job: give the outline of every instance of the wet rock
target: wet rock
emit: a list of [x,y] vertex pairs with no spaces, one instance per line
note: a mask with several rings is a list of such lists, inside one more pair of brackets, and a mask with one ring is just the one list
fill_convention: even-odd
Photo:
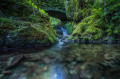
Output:
[[21,73],[22,72],[18,72],[14,73],[11,77],[10,75],[9,79],[27,79],[26,75]]
[[69,72],[72,76],[73,75],[77,74],[77,70],[76,69],[73,69],[69,70]]
[[104,70],[114,68],[120,66],[120,64],[119,60],[115,59],[111,59],[113,60],[106,61],[99,63],[98,63],[101,69],[106,69]]
[[75,74],[77,75],[70,75],[70,79],[80,79],[79,76],[80,75]]
[[41,73],[42,71],[40,67],[36,64],[32,64],[34,65],[30,65],[28,69],[28,73],[33,73],[31,72],[37,73]]
[[74,66],[78,63],[74,61],[68,64],[67,65],[68,69],[72,69],[76,67]]
[[76,69],[80,71],[81,69],[81,64],[77,64],[76,67]]
[[70,56],[66,58],[65,59],[66,62],[70,62],[74,60],[74,57],[72,56]]
[[42,58],[38,55],[34,55],[36,56],[32,56],[27,60],[32,61],[38,61]]
[[109,60],[114,59],[114,54],[110,53],[106,53],[104,56],[106,60]]
[[98,70],[96,74],[95,72],[94,79],[102,79],[102,76],[103,72]]
[[50,60],[51,59],[54,59],[56,57],[53,55],[49,55]]
[[14,54],[9,54],[11,55],[2,55],[4,56],[0,57],[0,61],[1,60],[3,61],[8,60],[8,58],[14,56]]
[[48,70],[48,67],[46,66],[44,66],[42,70],[44,71]]
[[17,55],[13,57],[12,57],[8,60],[8,64],[6,68],[7,69],[9,69],[15,67],[15,65],[16,65],[23,59],[23,55]]
[[43,58],[43,60],[45,64],[49,64],[51,61],[51,59],[47,57]]
[[100,69],[107,69],[111,67],[106,63],[98,63],[98,64],[100,67]]
[[11,74],[11,71],[2,71],[2,74],[9,75]]
[[37,61],[41,59],[42,58],[38,55],[27,54],[23,54],[23,56],[26,60],[33,61]]
[[28,67],[34,64],[34,62],[24,62],[23,65]]
[[64,60],[63,59],[59,57],[60,58],[56,58],[52,61],[55,63],[64,63]]
[[71,79],[79,79],[79,77],[78,73],[76,69],[71,69],[69,70],[70,78]]
[[70,63],[70,65],[74,65],[78,63],[75,61],[74,61]]
[[114,73],[115,74],[120,73],[120,67],[119,66],[114,68],[113,68],[106,71],[108,74],[112,75]]
[[29,59],[31,56],[31,54],[23,54],[24,58]]
[[[41,68],[38,64],[31,64],[33,65],[29,65],[27,73],[28,74],[34,75],[35,74],[40,74],[48,70],[48,68],[49,67],[45,66]],[[33,74],[33,72],[34,72],[34,73]]]
[[76,57],[76,60],[78,63],[82,63],[86,61],[86,59],[81,57]]
[[1,78],[5,75],[4,74],[0,74],[0,79],[3,79]]
[[80,78],[87,79],[92,79],[92,77],[87,71],[83,69],[83,70],[80,71]]

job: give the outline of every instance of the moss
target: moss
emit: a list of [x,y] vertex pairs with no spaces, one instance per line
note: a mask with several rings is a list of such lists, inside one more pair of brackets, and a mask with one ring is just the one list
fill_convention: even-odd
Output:
[[[94,39],[98,39],[102,37],[103,35],[103,30],[101,28],[103,25],[99,22],[97,21],[100,19],[96,18],[96,16],[94,15],[87,17],[84,19],[78,24],[73,27],[77,27],[76,28],[73,32],[73,36],[75,34],[79,35],[83,38]],[[99,16],[97,16],[97,17],[98,17]],[[101,20],[101,22],[102,22],[102,21]]]
[[33,24],[30,22],[22,22],[22,25],[25,26],[31,26]]
[[68,38],[68,40],[71,40],[73,37],[71,34]]
[[66,29],[68,33],[68,34],[72,34],[73,30],[73,26],[72,23],[68,22],[63,26],[66,28]]
[[15,27],[13,21],[10,19],[4,18],[0,18],[0,29],[14,29]]
[[60,20],[52,17],[50,17],[50,20],[52,25],[56,25],[61,22]]
[[28,19],[32,22],[38,22],[36,23],[41,22],[41,18],[42,17],[38,16],[31,15],[31,17],[30,15]]
[[[9,47],[22,47],[30,45],[35,46],[37,44],[39,45],[44,44],[48,44],[53,43],[57,40],[56,37],[56,33],[54,29],[53,30],[53,26],[51,26],[50,19],[50,18],[47,13],[43,10],[37,7],[34,3],[30,2],[31,3],[28,2],[31,1],[32,0],[26,0],[29,1],[27,2],[24,0],[20,1],[13,1],[13,2],[9,4],[4,6],[4,7],[8,7],[5,9],[3,7],[2,13],[4,13],[6,17],[7,18],[4,18],[0,17],[0,38],[4,41],[4,45],[8,46]],[[4,2],[0,4],[6,3],[9,1],[3,1]],[[12,10],[7,6],[10,5],[11,8],[12,6]],[[15,5],[19,7],[13,8],[13,7]],[[11,19],[7,19],[10,17],[12,17]],[[9,37],[6,36],[9,35]],[[2,6],[1,4],[0,6]],[[34,7],[34,11],[33,9]],[[10,14],[7,14],[8,13]]]
[[[54,43],[56,40],[54,29],[50,28],[52,29],[50,29],[46,27],[47,28],[39,27],[41,26],[38,24],[37,26],[40,26],[38,27],[34,26],[35,25],[27,26],[23,26],[22,28],[18,29],[15,31],[14,32],[12,35],[12,39],[19,39],[17,40],[21,41],[21,43],[27,42],[29,45],[33,40],[33,44],[45,44]],[[50,32],[53,31],[53,33]]]

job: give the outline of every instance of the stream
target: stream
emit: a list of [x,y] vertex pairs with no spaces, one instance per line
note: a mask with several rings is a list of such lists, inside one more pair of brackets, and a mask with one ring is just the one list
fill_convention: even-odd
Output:
[[[79,44],[81,45],[74,43],[66,43],[66,41],[68,40],[64,39],[68,35],[66,30],[65,29],[61,27],[61,29],[63,33],[63,37],[61,38],[57,38],[59,42],[55,45],[50,47],[41,47],[39,48],[22,50],[22,54],[27,54],[31,57],[30,58],[21,60],[17,66],[11,69],[7,69],[12,73],[6,75],[6,74],[1,74],[0,76],[2,75],[2,77],[0,77],[0,79],[120,79],[120,45],[118,44],[109,45],[105,44],[101,45],[93,44]],[[15,51],[11,53],[14,53],[21,54],[21,51]],[[39,59],[34,59],[34,58],[38,58]],[[2,68],[1,66],[0,68]]]

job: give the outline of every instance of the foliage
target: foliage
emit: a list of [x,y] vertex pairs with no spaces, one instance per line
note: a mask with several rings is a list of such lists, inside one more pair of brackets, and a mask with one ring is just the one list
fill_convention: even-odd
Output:
[[73,31],[73,27],[71,22],[67,22],[64,26],[67,31],[67,33],[71,35]]
[[55,25],[61,22],[60,20],[52,17],[50,17],[51,24],[54,25]]
[[[120,33],[120,11],[119,6],[120,8],[120,2],[116,0],[111,0],[107,2],[107,0],[104,0],[98,1],[97,0],[92,3],[87,2],[87,1],[85,2],[89,5],[87,6],[85,5],[83,10],[82,8],[80,12],[83,17],[83,20],[77,24],[75,25],[74,26],[75,30],[74,30],[72,35],[79,35],[83,38],[86,38],[94,40],[95,39],[99,39],[103,37],[108,35],[111,36],[118,37]],[[89,8],[87,7],[90,6]],[[88,13],[89,11],[89,15]]]

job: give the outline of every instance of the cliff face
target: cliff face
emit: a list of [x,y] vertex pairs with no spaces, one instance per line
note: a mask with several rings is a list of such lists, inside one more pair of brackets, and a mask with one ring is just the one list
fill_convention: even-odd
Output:
[[0,4],[1,4],[0,7],[2,7],[2,9],[0,11],[0,48],[3,49],[3,47],[11,48],[15,48],[28,47],[39,45],[44,45],[54,43],[56,40],[56,33],[52,26],[50,22],[50,19],[47,13],[43,12],[45,11],[39,8],[39,10],[36,5],[29,0],[29,1],[22,0],[18,1],[14,0],[2,0]]

